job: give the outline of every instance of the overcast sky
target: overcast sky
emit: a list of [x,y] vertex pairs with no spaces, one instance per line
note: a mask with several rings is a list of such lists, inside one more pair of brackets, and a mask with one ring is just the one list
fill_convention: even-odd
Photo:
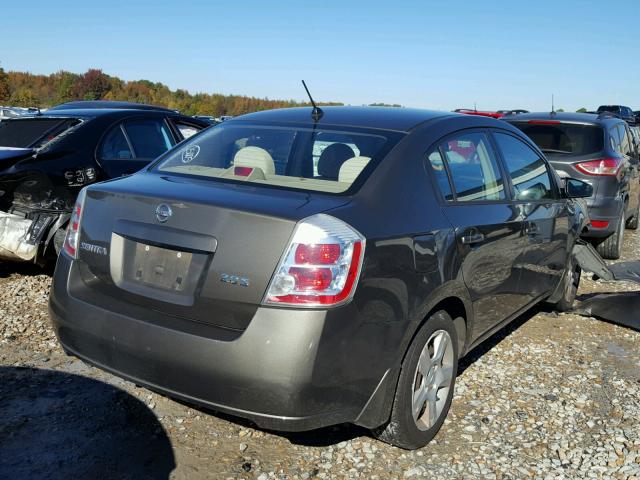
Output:
[[557,107],[572,110],[582,107],[594,109],[600,104],[625,104],[640,109],[640,0],[436,1],[351,1],[347,0],[297,1],[217,1],[111,0],[103,2],[51,0],[2,1],[1,11],[0,63],[6,69],[48,74],[62,69],[80,73],[92,67],[127,80],[146,79],[195,92],[228,93],[283,99],[305,99],[300,79],[305,78],[316,100],[337,101],[355,105],[383,102],[415,107],[448,110],[461,107],[484,109],[522,108],[548,111],[554,93]]

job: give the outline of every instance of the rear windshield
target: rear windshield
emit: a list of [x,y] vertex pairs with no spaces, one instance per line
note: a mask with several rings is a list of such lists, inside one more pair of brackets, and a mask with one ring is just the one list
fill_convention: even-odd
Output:
[[0,123],[0,146],[8,147],[27,148],[40,148],[58,137],[72,127],[81,122],[77,119],[72,119],[66,118],[62,119],[46,118],[29,118],[4,121]]
[[565,124],[534,124],[518,122],[512,124],[521,130],[545,153],[549,154],[588,155],[602,151],[604,147],[604,131],[601,127],[593,125]]
[[332,193],[345,192],[360,176],[365,177],[377,163],[397,142],[402,135],[395,132],[332,129],[301,127],[288,127],[227,123],[208,130],[186,141],[153,166],[156,171],[214,178],[291,188]]
[[598,113],[605,112],[619,113],[621,109],[620,106],[599,106],[597,110]]

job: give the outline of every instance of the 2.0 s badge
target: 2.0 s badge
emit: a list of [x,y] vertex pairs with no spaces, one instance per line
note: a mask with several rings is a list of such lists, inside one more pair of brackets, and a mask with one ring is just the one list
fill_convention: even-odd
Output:
[[222,273],[220,276],[220,281],[227,284],[236,285],[244,287],[248,287],[250,284],[250,280],[246,277],[241,277],[241,276]]

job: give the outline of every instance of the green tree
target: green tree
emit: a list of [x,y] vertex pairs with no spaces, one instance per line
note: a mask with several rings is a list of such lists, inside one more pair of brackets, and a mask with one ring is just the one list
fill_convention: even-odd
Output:
[[577,109],[576,112],[579,113],[586,113],[588,110],[584,107]]
[[12,93],[9,100],[12,105],[23,107],[31,107],[38,106],[38,99],[31,89],[27,88],[20,88],[20,89]]
[[0,103],[8,101],[10,96],[10,91],[9,80],[8,76],[2,67],[0,67]]

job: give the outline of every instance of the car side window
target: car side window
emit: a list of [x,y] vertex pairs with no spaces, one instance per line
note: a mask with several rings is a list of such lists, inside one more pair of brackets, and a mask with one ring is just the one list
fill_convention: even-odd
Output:
[[124,160],[133,159],[133,154],[124,133],[122,129],[122,124],[118,124],[112,128],[103,139],[99,152],[99,158],[106,160]]
[[134,154],[136,158],[155,158],[170,149],[175,143],[167,126],[162,119],[126,120],[123,125],[134,150]]
[[618,127],[620,131],[621,141],[621,149],[622,153],[628,156],[632,157],[633,155],[632,147],[632,143],[629,137],[628,131],[625,125],[619,123]]
[[[496,158],[495,154],[487,137],[484,133],[467,133],[451,137],[439,145],[439,155],[444,155],[444,166],[448,169],[453,183],[455,200],[460,201],[498,201],[506,198],[502,176]],[[445,198],[452,195],[443,190]],[[433,157],[437,165],[437,157]],[[445,186],[443,181],[438,182]]]
[[617,126],[615,126],[610,129],[609,134],[610,132],[610,141],[612,149],[617,152],[622,153],[622,147],[621,134]]
[[548,168],[544,160],[531,148],[520,140],[510,135],[496,132],[494,136],[503,157],[507,171],[511,179],[514,190],[514,198],[519,201],[527,201],[548,200],[556,198]]
[[199,132],[202,129],[193,125],[174,121],[176,127],[180,133],[183,139],[187,139]]
[[446,201],[450,201],[454,199],[453,192],[448,177],[448,176],[443,158],[438,148],[427,155],[427,158],[430,164],[441,192]]

